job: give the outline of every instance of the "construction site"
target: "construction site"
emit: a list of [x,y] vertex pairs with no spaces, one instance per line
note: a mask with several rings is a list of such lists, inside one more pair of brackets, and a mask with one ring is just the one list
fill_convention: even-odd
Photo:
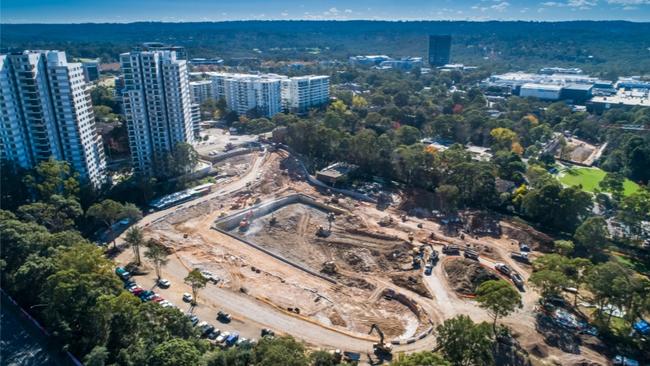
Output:
[[[386,205],[352,196],[312,181],[297,159],[284,150],[266,150],[221,160],[222,167],[237,167],[227,181],[217,184],[208,195],[147,216],[139,223],[147,237],[157,239],[174,253],[163,274],[179,287],[168,290],[173,298],[188,290],[182,283],[189,270],[196,268],[210,275],[212,281],[202,292],[196,314],[213,318],[218,309],[232,313],[237,331],[252,338],[263,328],[294,336],[312,347],[360,352],[370,359],[376,355],[431,349],[435,346],[433,329],[444,320],[460,314],[470,315],[475,321],[489,320],[490,316],[471,299],[477,287],[487,279],[504,278],[521,291],[524,308],[502,321],[512,326],[524,350],[539,349],[541,339],[535,328],[535,310],[538,295],[525,283],[532,269],[529,262],[550,244],[551,239],[523,224],[499,218],[484,219],[479,212],[462,216],[455,230],[448,229],[455,224],[432,217],[409,216],[396,204]],[[563,364],[571,364],[585,358],[589,350],[571,355],[542,345],[546,356]],[[511,272],[506,275],[496,268],[505,263]],[[520,254],[522,242],[530,252]],[[129,253],[117,260],[130,261]],[[409,199],[398,194],[396,201]]]

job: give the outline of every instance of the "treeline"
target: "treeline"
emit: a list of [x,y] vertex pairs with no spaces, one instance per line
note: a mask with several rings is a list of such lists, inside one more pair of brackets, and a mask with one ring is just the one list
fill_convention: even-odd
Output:
[[608,77],[643,73],[650,69],[649,57],[641,57],[647,52],[649,24],[617,21],[605,22],[580,21],[551,23],[535,22],[495,22],[434,21],[400,22],[372,21],[235,21],[211,23],[168,23],[146,22],[122,24],[0,24],[1,44],[8,49],[44,48],[65,49],[73,57],[100,57],[106,62],[116,61],[119,53],[128,51],[134,44],[150,41],[165,41],[172,39],[178,44],[187,47],[191,57],[221,57],[227,59],[238,57],[260,57],[267,60],[332,59],[346,60],[348,56],[359,54],[387,54],[394,57],[427,55],[428,34],[451,34],[453,38],[452,57],[453,62],[490,66],[495,65],[502,70],[506,68],[533,69],[544,66],[579,66],[593,73]]

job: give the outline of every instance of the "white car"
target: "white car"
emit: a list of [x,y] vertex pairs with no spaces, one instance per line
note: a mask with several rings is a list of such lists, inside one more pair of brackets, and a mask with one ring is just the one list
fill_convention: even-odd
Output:
[[184,302],[188,302],[188,303],[193,301],[193,297],[192,294],[188,293],[183,293],[183,294],[182,298]]
[[157,282],[158,286],[162,288],[167,288],[171,286],[171,282],[169,280],[165,279],[159,279]]
[[219,344],[224,342],[230,335],[230,332],[223,332],[217,337],[215,341]]

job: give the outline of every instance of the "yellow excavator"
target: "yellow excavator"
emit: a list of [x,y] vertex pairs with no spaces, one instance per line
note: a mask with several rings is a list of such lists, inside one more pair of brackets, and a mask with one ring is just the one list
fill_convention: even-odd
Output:
[[379,357],[383,359],[390,358],[392,354],[392,343],[384,343],[384,334],[376,324],[372,324],[372,325],[368,334],[371,334],[375,329],[380,338],[378,343],[373,344],[373,349],[375,354]]

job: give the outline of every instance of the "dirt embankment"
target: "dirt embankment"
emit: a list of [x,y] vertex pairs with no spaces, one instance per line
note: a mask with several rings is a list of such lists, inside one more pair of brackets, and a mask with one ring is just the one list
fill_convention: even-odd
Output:
[[497,280],[499,277],[493,272],[475,261],[460,258],[447,261],[443,264],[450,286],[455,291],[464,295],[471,295],[475,294],[477,288],[484,282],[491,280]]

